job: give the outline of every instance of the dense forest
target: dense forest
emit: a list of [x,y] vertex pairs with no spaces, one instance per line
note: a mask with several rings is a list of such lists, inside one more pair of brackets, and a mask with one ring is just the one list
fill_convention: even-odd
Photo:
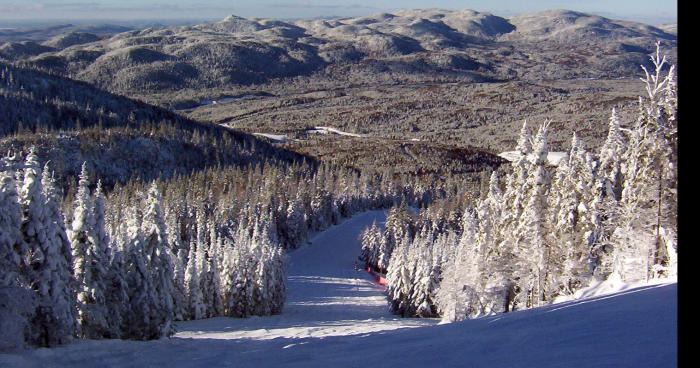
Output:
[[101,178],[106,188],[135,179],[148,180],[169,178],[179,174],[187,174],[211,167],[245,166],[263,162],[278,162],[284,165],[297,161],[316,162],[311,158],[273,146],[269,143],[244,133],[218,125],[198,122],[161,108],[101,90],[86,83],[47,74],[39,71],[17,67],[10,64],[0,63],[0,149],[4,152],[26,152],[33,146],[42,164],[49,160],[61,186],[76,185],[75,178],[80,174],[82,162],[87,161],[91,171]]
[[287,165],[265,163],[244,167],[215,168],[156,181],[133,180],[116,186],[106,194],[102,182],[83,164],[75,190],[63,189],[57,182],[49,163],[42,166],[33,148],[23,160],[16,154],[3,158],[0,224],[2,235],[2,293],[24,297],[3,299],[4,328],[14,331],[17,345],[51,346],[69,341],[75,337],[97,339],[103,338],[152,339],[171,335],[174,331],[173,321],[223,316],[243,317],[281,313],[285,297],[285,249],[293,249],[304,243],[309,233],[322,230],[359,211],[387,207],[403,202],[420,207],[458,192],[466,184],[459,178],[429,183],[419,177],[376,171],[359,172],[348,168],[298,163]]
[[648,96],[639,99],[638,117],[630,130],[623,129],[614,108],[610,117],[607,139],[597,154],[589,152],[574,132],[569,153],[554,167],[547,165],[547,121],[533,134],[526,121],[522,128],[517,147],[518,155],[505,179],[494,172],[491,176],[488,188],[473,206],[457,211],[453,208],[443,208],[446,202],[437,201],[429,208],[418,213],[405,204],[392,208],[383,231],[374,224],[362,233],[363,250],[360,256],[367,266],[386,274],[389,298],[394,312],[404,316],[441,317],[450,321],[535,307],[553,302],[559,296],[570,295],[594,282],[611,281],[633,282],[677,275],[677,89],[675,67],[669,67],[658,51],[652,59],[655,68],[643,79]]
[[[623,128],[614,109],[610,118],[607,139],[598,154],[591,153],[574,133],[569,152],[557,167],[547,165],[549,124],[543,123],[534,134],[525,122],[517,146],[518,156],[509,169],[477,174],[415,173],[327,164],[224,127],[196,122],[160,108],[98,90],[89,85],[9,65],[0,65],[0,103],[4,106],[0,146],[7,154],[0,159],[0,316],[0,328],[16,338],[1,347],[54,346],[77,338],[154,340],[175,333],[174,322],[220,316],[243,317],[279,314],[285,304],[286,250],[300,247],[310,235],[363,210],[391,208],[384,230],[376,224],[363,232],[361,257],[368,267],[387,275],[390,306],[400,316],[442,317],[452,321],[544,305],[599,280],[634,281],[676,275],[677,167],[677,87],[674,67],[669,68],[656,50],[655,69],[645,77],[647,96],[639,100],[638,118],[630,130]],[[473,168],[486,161],[492,170],[500,163],[478,155]]]

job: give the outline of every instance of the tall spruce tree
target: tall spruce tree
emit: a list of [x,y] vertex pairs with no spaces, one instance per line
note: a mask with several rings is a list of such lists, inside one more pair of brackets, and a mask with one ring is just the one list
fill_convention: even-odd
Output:
[[516,231],[515,252],[518,256],[515,267],[518,278],[518,293],[515,300],[517,308],[522,309],[540,305],[550,297],[544,293],[547,288],[545,283],[549,260],[549,250],[545,239],[546,231],[546,191],[550,182],[549,175],[545,167],[548,153],[547,137],[548,123],[544,123],[540,127],[533,141],[533,151],[530,157],[530,171],[527,181],[526,203]]
[[22,223],[22,213],[14,179],[11,171],[3,171],[0,167],[0,316],[0,330],[4,333],[0,334],[0,350],[21,348],[25,346],[29,329],[29,323],[34,307],[34,293],[20,276],[20,268],[22,245],[21,227]]
[[146,200],[146,206],[142,220],[141,227],[144,239],[144,250],[148,268],[151,273],[152,282],[156,292],[157,308],[152,312],[151,319],[155,329],[159,331],[160,336],[170,336],[175,332],[172,323],[174,309],[173,298],[173,284],[174,274],[172,258],[167,237],[167,232],[161,208],[162,199],[155,181],[149,188]]
[[95,339],[103,338],[108,334],[109,330],[105,297],[108,262],[104,250],[97,237],[94,209],[94,205],[90,194],[87,164],[84,162],[79,180],[69,237],[71,242],[74,265],[74,276],[78,283],[77,297],[78,301],[78,319],[81,337]]
[[65,260],[61,251],[63,244],[57,242],[52,235],[56,233],[55,227],[57,223],[49,217],[46,205],[46,199],[40,179],[41,173],[37,156],[33,148],[26,158],[23,181],[20,191],[20,200],[22,212],[22,223],[21,228],[22,240],[26,247],[26,254],[20,270],[22,275],[27,281],[31,289],[37,293],[37,306],[30,323],[31,329],[30,342],[35,345],[48,347],[68,342],[72,340],[75,330],[75,323],[74,316],[71,310],[71,293],[70,280],[66,279]]

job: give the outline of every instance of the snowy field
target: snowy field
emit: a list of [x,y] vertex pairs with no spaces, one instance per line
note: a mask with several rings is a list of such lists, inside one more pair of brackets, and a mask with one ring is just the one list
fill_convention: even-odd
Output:
[[401,319],[390,315],[382,288],[365,271],[356,271],[354,262],[360,251],[358,236],[361,230],[375,220],[382,222],[386,216],[381,210],[360,214],[315,236],[311,243],[291,253],[287,301],[283,314],[277,316],[236,319],[224,317],[177,323],[178,332],[173,338],[147,342],[129,341],[81,341],[58,348],[29,350],[11,354],[0,354],[0,367],[278,367],[348,366],[417,367],[439,366],[474,367],[672,367],[677,365],[677,289],[675,283],[641,286],[616,293],[563,302],[545,307],[451,324],[439,324],[435,319]]
[[[548,152],[547,157],[547,163],[552,166],[557,166],[561,160],[566,154],[566,152],[552,151],[553,152]],[[497,155],[511,162],[515,161],[519,156],[520,153],[517,151],[506,151],[501,153]]]
[[342,131],[338,129],[330,127],[322,126],[317,126],[313,129],[307,130],[307,133],[318,134],[327,134],[332,133],[345,136],[358,137],[365,137],[365,135],[353,133]]

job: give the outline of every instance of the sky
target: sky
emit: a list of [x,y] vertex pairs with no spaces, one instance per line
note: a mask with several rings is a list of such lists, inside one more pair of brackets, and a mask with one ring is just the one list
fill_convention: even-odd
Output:
[[230,14],[246,17],[277,18],[284,19],[341,16],[359,16],[408,8],[470,9],[490,12],[497,15],[506,17],[522,13],[553,9],[566,9],[598,14],[609,18],[632,20],[653,24],[671,23],[677,20],[677,2],[668,0],[461,0],[309,0],[119,0],[0,0],[0,22],[10,23],[25,20],[119,20],[123,21],[148,20],[221,19]]

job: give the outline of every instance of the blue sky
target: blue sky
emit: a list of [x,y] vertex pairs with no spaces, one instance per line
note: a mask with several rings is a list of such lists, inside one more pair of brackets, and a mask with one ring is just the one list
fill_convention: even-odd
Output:
[[168,1],[157,0],[0,0],[0,20],[39,19],[75,20],[82,19],[127,20],[154,19],[219,19],[231,14],[248,17],[283,18],[303,18],[325,16],[357,16],[405,8],[430,8],[461,9],[466,8],[482,11],[486,11],[503,16],[550,9],[568,9],[594,13],[614,18],[635,20],[653,24],[675,22],[677,17],[677,2],[666,0],[461,0],[405,0],[401,1],[377,0],[175,0]]

